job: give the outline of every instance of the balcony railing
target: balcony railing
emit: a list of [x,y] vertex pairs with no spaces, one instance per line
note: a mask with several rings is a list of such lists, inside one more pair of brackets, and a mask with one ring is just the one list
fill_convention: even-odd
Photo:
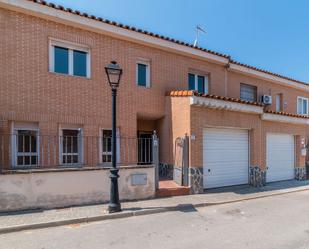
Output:
[[[111,153],[112,141],[111,137],[77,136],[63,136],[41,135],[31,131],[27,131],[16,134],[0,134],[0,170],[25,169],[32,169],[36,168],[45,169],[67,167],[86,167],[111,166],[112,152]],[[117,137],[117,165],[134,165],[138,164],[143,165],[153,163],[153,138]]]

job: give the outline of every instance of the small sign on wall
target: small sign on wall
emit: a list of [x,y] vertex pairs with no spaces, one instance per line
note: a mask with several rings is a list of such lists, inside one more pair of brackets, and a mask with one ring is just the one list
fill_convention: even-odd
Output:
[[307,152],[306,154],[307,150],[306,148],[302,148],[301,151],[301,156],[306,156]]
[[140,173],[138,174],[132,174],[131,177],[131,184],[132,186],[145,185],[147,184],[147,174],[145,173]]

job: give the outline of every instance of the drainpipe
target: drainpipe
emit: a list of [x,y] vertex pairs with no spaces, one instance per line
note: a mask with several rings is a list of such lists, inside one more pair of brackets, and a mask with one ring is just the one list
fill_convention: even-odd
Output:
[[228,97],[227,96],[228,92],[227,86],[228,88],[228,70],[230,67],[230,59],[229,57],[228,62],[225,66],[225,70],[224,83],[224,96]]

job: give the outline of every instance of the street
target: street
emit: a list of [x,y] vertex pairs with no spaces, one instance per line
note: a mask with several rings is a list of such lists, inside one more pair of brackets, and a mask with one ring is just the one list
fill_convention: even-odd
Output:
[[261,248],[282,249],[288,248],[297,249],[304,249],[309,247],[309,191],[294,193],[235,203],[199,208],[189,208],[179,211],[148,215],[83,224],[27,231],[0,235],[0,249],[62,249],[73,249],[84,248],[88,249],[105,248],[119,249],[124,248],[134,248],[138,249],[145,248],[204,248],[215,249],[219,248],[238,249],[242,248],[251,249]]

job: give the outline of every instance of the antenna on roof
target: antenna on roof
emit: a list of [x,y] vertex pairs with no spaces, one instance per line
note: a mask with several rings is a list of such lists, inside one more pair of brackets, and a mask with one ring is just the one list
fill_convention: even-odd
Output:
[[205,33],[206,35],[206,31],[200,26],[202,25],[197,25],[196,28],[196,38],[194,42],[194,47],[197,47],[198,45],[199,36],[200,32]]

